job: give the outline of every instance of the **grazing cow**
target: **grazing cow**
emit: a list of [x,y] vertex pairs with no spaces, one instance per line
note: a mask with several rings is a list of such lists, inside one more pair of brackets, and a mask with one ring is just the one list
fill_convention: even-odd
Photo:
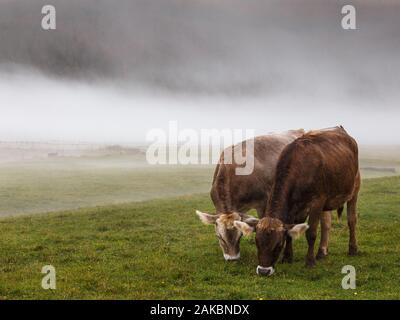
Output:
[[[246,236],[255,230],[259,264],[257,268],[257,273],[263,275],[271,275],[274,271],[274,267],[285,244],[284,256],[291,258],[292,254],[292,238],[295,239],[305,232],[308,243],[308,252],[306,258],[306,266],[315,266],[314,245],[316,239],[318,223],[322,212],[342,208],[347,202],[347,214],[350,237],[349,242],[349,255],[354,255],[358,252],[355,231],[357,218],[356,211],[357,198],[360,186],[360,180],[357,142],[341,127],[335,128],[308,132],[285,147],[281,154],[277,165],[275,179],[266,216],[260,220],[256,226],[242,221],[236,221],[235,224]],[[304,223],[308,216],[308,224]]]
[[[254,226],[259,220],[246,214],[250,209],[256,209],[259,217],[263,216],[265,212],[268,200],[268,196],[271,191],[276,164],[280,154],[284,147],[300,136],[304,134],[304,129],[293,130],[279,134],[273,134],[261,136],[254,138],[254,155],[246,155],[246,159],[254,160],[254,168],[251,174],[247,175],[236,175],[236,168],[243,166],[239,164],[234,160],[242,158],[242,151],[246,153],[246,145],[250,140],[244,141],[232,147],[226,148],[222,153],[215,170],[212,186],[210,194],[215,207],[217,214],[211,214],[195,211],[204,224],[215,224],[216,235],[226,260],[237,260],[240,256],[240,239],[242,235],[241,231],[234,225],[234,221],[244,221],[250,225]],[[228,154],[232,154],[232,148],[233,152],[232,162],[224,161]]]

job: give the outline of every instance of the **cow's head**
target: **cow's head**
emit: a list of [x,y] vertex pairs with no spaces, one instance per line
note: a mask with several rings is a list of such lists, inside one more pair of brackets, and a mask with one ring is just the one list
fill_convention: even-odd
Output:
[[251,216],[241,214],[234,212],[235,213],[218,214],[214,215],[197,211],[196,212],[202,222],[206,224],[211,224],[215,225],[215,230],[217,238],[218,238],[219,244],[222,249],[225,260],[238,260],[240,257],[240,240],[244,232],[246,232],[244,227],[240,228],[235,224],[243,222],[245,226],[249,226],[249,229],[254,230],[254,226],[258,223],[258,219]]
[[[269,276],[273,274],[275,265],[285,244],[286,235],[296,239],[308,229],[308,225],[306,223],[300,224],[284,224],[281,220],[270,217],[261,218],[255,228],[256,230],[256,244],[258,252],[258,258],[259,264],[256,270],[257,274]],[[244,228],[246,235],[250,233],[255,229],[249,225],[243,225],[246,223],[234,223],[240,228]],[[249,228],[253,228],[253,230],[249,230]]]

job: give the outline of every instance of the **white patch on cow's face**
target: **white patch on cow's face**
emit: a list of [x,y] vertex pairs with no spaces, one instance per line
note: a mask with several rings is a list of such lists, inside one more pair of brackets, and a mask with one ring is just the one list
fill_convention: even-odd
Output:
[[256,273],[259,275],[271,276],[275,271],[273,267],[272,266],[268,267],[263,267],[259,265],[256,269]]
[[232,256],[224,253],[224,257],[226,261],[231,261],[238,260],[240,257],[240,252],[236,255]]

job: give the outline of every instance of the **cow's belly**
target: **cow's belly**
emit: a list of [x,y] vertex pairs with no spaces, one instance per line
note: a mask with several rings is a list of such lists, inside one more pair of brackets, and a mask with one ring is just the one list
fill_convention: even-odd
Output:
[[345,203],[350,200],[349,197],[350,199],[349,195],[341,195],[327,200],[323,209],[325,211],[335,210],[339,208],[344,206]]

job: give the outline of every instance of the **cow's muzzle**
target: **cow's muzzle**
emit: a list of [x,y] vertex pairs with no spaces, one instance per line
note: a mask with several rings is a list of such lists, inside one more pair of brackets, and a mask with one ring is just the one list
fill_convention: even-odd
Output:
[[224,253],[224,257],[226,261],[234,261],[239,259],[240,257],[240,251],[239,253],[235,255],[231,255],[227,254]]
[[271,276],[275,271],[273,267],[271,266],[272,267],[267,267],[257,266],[256,271],[256,272],[258,275],[267,276]]

